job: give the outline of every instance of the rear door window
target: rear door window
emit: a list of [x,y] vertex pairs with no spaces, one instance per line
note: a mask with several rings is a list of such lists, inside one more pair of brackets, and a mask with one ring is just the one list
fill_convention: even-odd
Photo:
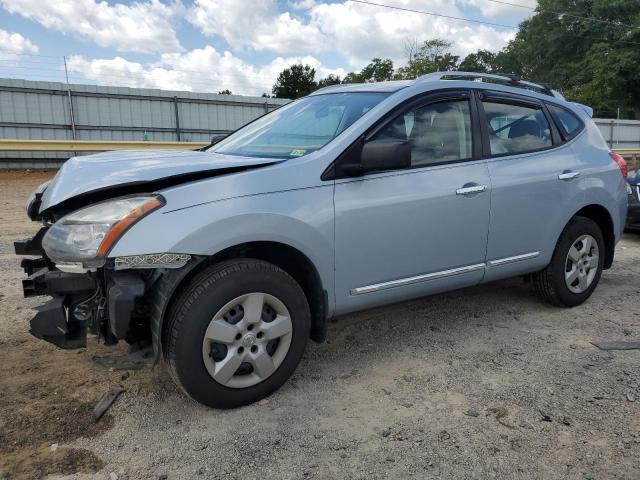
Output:
[[491,155],[503,155],[523,153],[552,147],[552,138],[550,126],[541,108],[502,101],[498,102],[488,100],[483,103],[490,144]]
[[554,105],[547,105],[552,116],[557,126],[563,135],[565,139],[571,138],[579,133],[583,125],[582,121],[572,112],[567,109]]

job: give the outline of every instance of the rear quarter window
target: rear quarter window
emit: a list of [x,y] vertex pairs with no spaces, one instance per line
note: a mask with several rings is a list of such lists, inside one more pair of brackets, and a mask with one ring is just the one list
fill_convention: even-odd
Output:
[[572,112],[565,108],[554,105],[547,105],[548,108],[558,128],[566,139],[571,138],[581,131],[583,124],[581,120]]

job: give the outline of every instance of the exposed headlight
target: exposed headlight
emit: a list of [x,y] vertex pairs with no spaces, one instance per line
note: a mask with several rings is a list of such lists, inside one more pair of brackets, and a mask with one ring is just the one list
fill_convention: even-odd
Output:
[[159,195],[146,195],[121,198],[98,203],[76,211],[62,218],[49,228],[42,241],[43,248],[49,257],[56,263],[81,263],[86,268],[103,267],[107,254],[126,230],[146,215],[164,205],[164,199]]

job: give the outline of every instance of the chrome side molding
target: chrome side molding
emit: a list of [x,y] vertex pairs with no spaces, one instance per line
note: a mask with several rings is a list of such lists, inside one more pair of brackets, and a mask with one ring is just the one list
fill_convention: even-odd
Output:
[[437,272],[410,277],[402,279],[385,282],[367,286],[355,288],[350,290],[351,296],[355,296],[409,285],[456,275],[480,270],[485,268],[485,264],[483,263]]
[[350,296],[356,296],[391,289],[443,278],[484,269],[488,267],[493,267],[500,266],[516,262],[536,258],[541,254],[537,251],[524,254],[492,260],[487,262],[436,272],[384,282],[356,288],[350,290]]
[[515,262],[535,258],[541,254],[537,250],[536,252],[532,252],[524,254],[493,260],[486,262],[487,267],[491,267],[498,266]]

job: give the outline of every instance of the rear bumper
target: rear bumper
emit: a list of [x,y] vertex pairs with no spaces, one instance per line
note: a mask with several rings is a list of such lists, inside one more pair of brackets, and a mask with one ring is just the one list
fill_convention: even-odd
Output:
[[44,228],[33,238],[13,243],[17,255],[39,255],[38,258],[23,259],[21,265],[27,276],[22,282],[24,297],[49,295],[53,298],[36,309],[36,313],[30,322],[30,334],[65,349],[80,348],[86,346],[86,337],[88,330],[104,338],[106,344],[114,344],[120,339],[129,339],[140,336],[139,321],[132,327],[132,318],[137,307],[138,300],[143,297],[146,287],[143,272],[116,272],[111,269],[101,269],[95,272],[75,273],[62,272],[48,259],[40,244]]

